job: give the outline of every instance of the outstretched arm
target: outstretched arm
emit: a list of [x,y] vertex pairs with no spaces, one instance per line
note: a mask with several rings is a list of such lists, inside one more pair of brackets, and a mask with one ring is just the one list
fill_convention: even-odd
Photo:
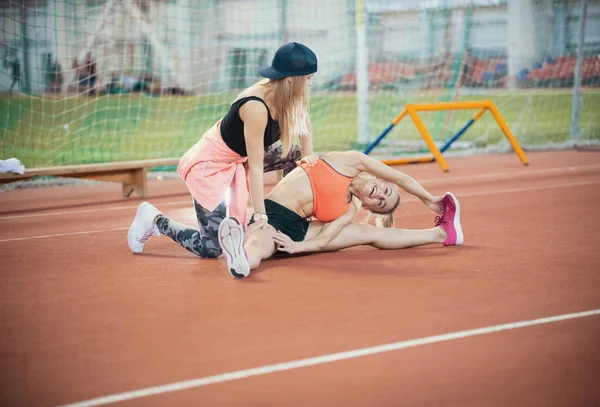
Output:
[[259,102],[251,101],[240,107],[240,117],[244,123],[244,134],[248,160],[248,177],[250,193],[253,208],[255,213],[260,214],[264,217],[249,227],[249,230],[267,225],[266,214],[264,203],[263,160],[264,162],[264,133],[267,123],[267,117],[268,113],[266,107]]
[[286,235],[280,232],[273,233],[273,238],[278,247],[279,250],[291,253],[314,252],[318,252],[324,248],[337,236],[338,236],[342,229],[352,222],[358,210],[357,204],[354,201],[346,213],[340,217],[324,226],[318,235],[309,240],[301,242],[294,242]]
[[368,173],[374,176],[395,184],[407,192],[417,197],[429,207],[433,210],[439,213],[441,212],[441,202],[443,198],[434,196],[424,188],[414,179],[410,176],[402,172],[396,170],[360,152],[353,151],[348,153],[349,159],[355,168]]

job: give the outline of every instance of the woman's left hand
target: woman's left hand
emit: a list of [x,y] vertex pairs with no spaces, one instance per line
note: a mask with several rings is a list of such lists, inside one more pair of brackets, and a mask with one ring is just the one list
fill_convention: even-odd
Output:
[[319,159],[320,158],[316,155],[309,155],[302,158],[295,163],[298,165],[305,163],[310,167],[314,166]]
[[443,211],[443,204],[444,196],[439,196],[435,197],[432,197],[432,199],[423,202],[431,209],[435,212],[441,215]]
[[248,225],[245,232],[245,236],[246,238],[251,235],[255,231],[260,229],[264,229],[272,233],[276,230],[269,224],[267,220],[262,219],[257,221],[256,221]]
[[278,231],[271,234],[275,242],[278,250],[292,254],[297,253],[298,249],[296,242],[294,241],[288,236]]

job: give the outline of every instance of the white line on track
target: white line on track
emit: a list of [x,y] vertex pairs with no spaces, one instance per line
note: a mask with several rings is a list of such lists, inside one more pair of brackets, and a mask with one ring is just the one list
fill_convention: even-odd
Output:
[[[488,190],[484,191],[472,192],[460,193],[457,198],[480,196],[508,193],[525,192],[548,189],[582,186],[591,185],[600,183],[600,180],[596,181],[588,181],[574,182],[562,184],[557,184],[542,186],[537,186],[514,188],[499,190]],[[418,199],[411,196],[411,197],[403,200],[403,202],[420,202]]]
[[119,228],[108,229],[85,231],[64,233],[56,234],[44,235],[24,237],[18,238],[0,239],[0,243],[5,242],[25,240],[34,239],[40,239],[44,238],[57,237],[78,235],[98,233],[118,231],[128,230],[130,227],[123,227]]
[[[515,188],[500,190],[483,191],[470,193],[463,193],[458,196],[458,198],[508,193],[523,192],[527,192],[548,189],[560,188],[591,185],[600,183],[600,181],[582,181],[580,182],[574,182],[562,184],[556,184],[544,186],[538,186]],[[56,237],[60,237],[76,235],[107,232],[119,231],[128,229],[128,226],[123,228],[119,228],[96,230],[92,231],[74,232],[24,237],[16,238],[0,239],[0,243],[15,241]],[[414,202],[419,201],[413,197],[406,199],[402,202]]]
[[[420,180],[420,184],[428,185],[441,184],[449,182],[466,180],[487,179],[493,179],[528,176],[535,175],[559,173],[568,173],[576,171],[580,171],[600,169],[600,164],[592,164],[594,165],[576,166],[560,167],[526,171],[522,172],[501,172],[497,173],[473,175],[452,177],[442,176],[434,178]],[[19,215],[0,217],[0,221],[14,219],[54,216],[69,215],[83,213],[88,213],[134,209],[139,205],[135,205],[129,205],[105,208],[100,208],[77,210],[57,212],[35,213],[23,215]],[[183,201],[177,201],[161,203],[160,207],[175,205],[190,204],[190,199]]]
[[453,340],[511,330],[573,319],[600,315],[600,308],[587,311],[551,316],[543,318],[508,323],[420,338],[342,352],[253,368],[229,372],[221,374],[172,383],[100,397],[65,405],[60,407],[90,407],[104,405],[134,399],[205,386],[213,384],[231,381],[295,369],[377,354]]
[[576,171],[580,171],[600,169],[600,164],[591,164],[593,165],[560,167],[535,170],[530,170],[519,172],[504,172],[485,174],[472,175],[452,177],[439,177],[419,180],[421,184],[436,183],[434,184],[454,181],[483,179],[516,178],[520,178],[526,176],[560,173],[571,173]]
[[[123,210],[128,209],[134,209],[138,207],[140,203],[136,203],[138,204],[132,205],[118,206],[106,208],[100,208],[77,210],[57,212],[37,213],[30,214],[24,215],[18,215],[12,216],[0,217],[0,220],[17,219],[21,218],[44,217],[50,216],[69,215],[85,213],[89,213],[111,211]],[[163,203],[160,204],[161,207],[168,206],[173,206],[186,204],[191,206],[191,199],[183,201],[175,201]]]
[[525,192],[537,190],[570,187],[591,185],[600,183],[600,181],[583,181],[579,182],[575,182],[564,184],[559,184],[548,186],[539,186],[515,188],[500,190],[484,191],[476,192],[461,194],[461,196],[471,197],[476,196],[499,194],[506,193]]

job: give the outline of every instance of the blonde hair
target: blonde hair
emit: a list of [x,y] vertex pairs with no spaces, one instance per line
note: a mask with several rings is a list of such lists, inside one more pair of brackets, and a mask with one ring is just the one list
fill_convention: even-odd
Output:
[[305,125],[304,121],[306,120],[308,108],[309,100],[307,81],[305,76],[292,76],[290,82],[288,78],[276,79],[263,79],[258,84],[264,86],[269,84],[273,86],[273,106],[275,110],[281,133],[280,138],[282,145],[282,156],[287,156],[298,135],[298,129]]
[[373,214],[371,211],[370,214],[375,216],[375,226],[383,228],[394,228],[395,226],[395,221],[393,213],[381,214]]
[[371,219],[375,218],[374,219],[374,223],[376,227],[387,228],[394,228],[395,224],[394,211],[398,207],[400,202],[400,197],[397,202],[392,209],[386,213],[376,213],[369,210],[367,215],[365,219],[366,223],[370,223]]

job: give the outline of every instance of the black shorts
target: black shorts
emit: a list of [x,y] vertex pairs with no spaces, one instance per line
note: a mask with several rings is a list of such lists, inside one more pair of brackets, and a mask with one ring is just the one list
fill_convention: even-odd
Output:
[[293,241],[300,242],[304,240],[310,221],[287,208],[271,200],[265,199],[265,205],[266,213],[268,217],[268,223],[276,229],[290,237]]

